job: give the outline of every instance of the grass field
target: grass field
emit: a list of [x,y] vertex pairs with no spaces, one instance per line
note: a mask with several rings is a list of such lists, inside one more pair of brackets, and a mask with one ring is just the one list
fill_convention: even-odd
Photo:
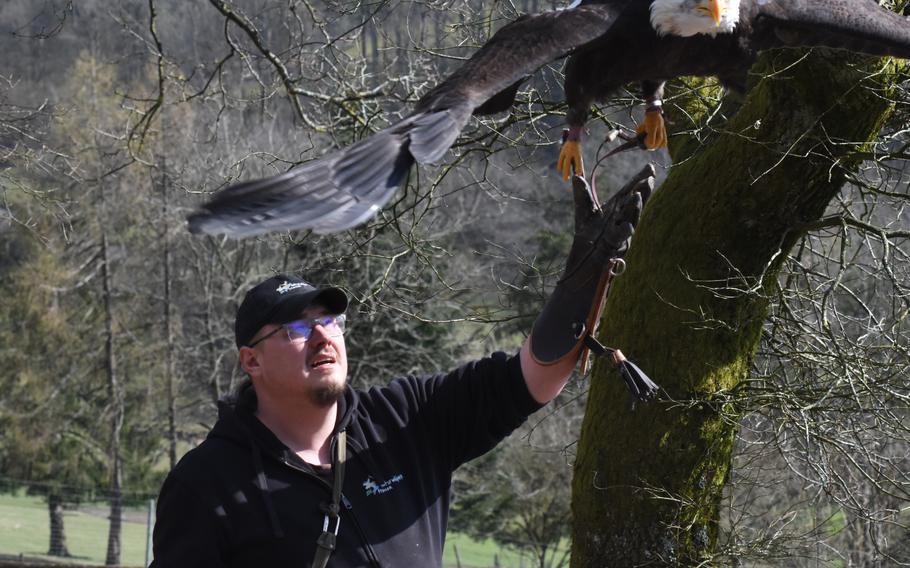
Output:
[[[47,505],[39,496],[0,495],[0,553],[44,558],[49,546],[49,523]],[[64,512],[64,521],[68,548],[73,557],[71,561],[81,563],[95,562],[103,564],[106,553],[108,523],[105,507],[86,507],[86,510]],[[125,511],[122,540],[122,564],[129,566],[143,566],[145,562],[146,540],[145,512],[140,510]]]
[[498,559],[498,566],[505,568],[522,568],[529,565],[527,560],[523,563],[518,555],[511,551],[502,549],[493,541],[478,542],[464,535],[455,533],[448,533],[443,558],[444,565],[450,568],[456,567],[456,556],[454,551],[456,547],[463,568],[486,568],[495,566],[494,562]]
[[[40,497],[21,495],[0,494],[0,555],[21,555],[32,558],[46,558],[49,542],[49,523],[47,505]],[[104,506],[87,506],[75,511],[65,511],[64,516],[67,545],[75,563],[91,563],[104,564],[108,529],[107,511]],[[455,547],[463,568],[485,568],[494,566],[495,558],[503,568],[518,568],[522,566],[519,557],[514,553],[502,550],[492,541],[478,542],[460,534],[448,534],[444,557],[444,565],[455,568],[456,564]],[[146,550],[146,511],[142,509],[129,509],[124,512],[122,547],[122,563],[126,566],[144,566]]]

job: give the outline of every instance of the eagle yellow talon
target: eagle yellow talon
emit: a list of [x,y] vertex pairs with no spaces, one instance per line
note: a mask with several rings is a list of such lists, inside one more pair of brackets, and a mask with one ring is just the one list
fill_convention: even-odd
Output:
[[659,110],[645,112],[645,117],[636,130],[636,134],[646,134],[644,144],[648,150],[655,150],[661,148],[667,147],[667,136],[665,124],[662,114]]
[[557,165],[557,169],[561,172],[565,181],[569,180],[573,172],[577,175],[584,176],[584,169],[580,141],[574,140],[568,140],[563,143]]

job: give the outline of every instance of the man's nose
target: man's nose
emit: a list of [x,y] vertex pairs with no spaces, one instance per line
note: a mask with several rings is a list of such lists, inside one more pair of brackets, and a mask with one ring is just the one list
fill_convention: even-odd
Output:
[[310,343],[315,346],[320,346],[328,341],[328,340],[332,335],[328,329],[320,324],[315,324],[312,329],[309,339]]

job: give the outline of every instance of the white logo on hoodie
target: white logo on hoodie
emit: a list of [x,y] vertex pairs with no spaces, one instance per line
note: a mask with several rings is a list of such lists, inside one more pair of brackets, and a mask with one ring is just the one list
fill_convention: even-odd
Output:
[[386,481],[385,481],[380,484],[373,480],[372,477],[368,477],[362,484],[364,488],[366,496],[382,494],[392,490],[395,486],[403,480],[403,474],[398,474]]

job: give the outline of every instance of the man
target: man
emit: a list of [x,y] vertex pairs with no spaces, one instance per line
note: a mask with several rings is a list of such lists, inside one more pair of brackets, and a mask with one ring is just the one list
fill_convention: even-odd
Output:
[[232,402],[220,404],[219,420],[205,441],[181,460],[162,486],[154,535],[154,567],[284,567],[288,566],[387,567],[440,567],[447,522],[451,474],[459,465],[490,450],[533,412],[559,394],[574,367],[599,310],[603,280],[611,261],[624,255],[644,200],[650,195],[653,171],[647,168],[600,209],[582,178],[575,178],[576,231],[565,274],[517,356],[498,353],[445,374],[397,379],[385,386],[358,392],[346,386],[347,360],[343,333],[348,299],[339,288],[316,288],[297,278],[282,275],[269,278],[248,292],[236,315],[235,333],[240,363],[251,381]]

